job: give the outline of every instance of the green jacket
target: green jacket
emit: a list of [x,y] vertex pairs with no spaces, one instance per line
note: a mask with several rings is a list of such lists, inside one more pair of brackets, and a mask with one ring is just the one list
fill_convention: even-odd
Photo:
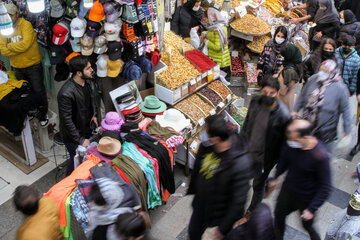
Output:
[[[228,45],[225,46],[224,52],[221,51],[221,45],[219,35],[217,31],[209,31],[207,35],[208,40],[209,40],[207,45],[208,47],[208,53],[209,57],[219,64],[221,68],[230,66],[231,64],[230,55],[228,47]],[[227,29],[224,25],[223,28],[226,35],[227,38],[228,36]]]

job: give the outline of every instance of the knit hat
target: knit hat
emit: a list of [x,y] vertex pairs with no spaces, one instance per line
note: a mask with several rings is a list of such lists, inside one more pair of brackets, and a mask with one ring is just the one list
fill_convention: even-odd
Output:
[[108,2],[104,4],[104,9],[106,16],[106,21],[109,22],[114,22],[118,17],[119,19],[119,14],[115,8],[112,3]]
[[98,35],[99,31],[101,28],[101,24],[98,22],[90,21],[90,19],[87,23],[87,28],[86,35],[90,36],[88,37],[94,38]]
[[144,56],[140,56],[136,61],[136,62],[139,66],[141,69],[143,73],[149,73],[151,72],[153,67],[152,63],[148,58]]
[[97,148],[100,153],[107,156],[115,156],[119,154],[121,150],[121,144],[119,140],[109,137],[102,137],[99,141]]
[[70,43],[73,51],[76,52],[81,52],[81,46],[80,37],[71,37],[70,39]]
[[65,9],[62,5],[59,0],[51,0],[50,3],[51,7],[50,16],[54,18],[58,18],[62,17],[65,11]]
[[179,132],[190,125],[190,120],[185,118],[184,114],[183,114],[178,110],[174,108],[172,108],[167,110],[162,114],[164,115],[157,115],[156,117],[156,121],[163,127],[170,127],[174,129],[175,131]]
[[117,77],[119,74],[121,70],[122,64],[123,63],[119,60],[111,61],[113,60],[108,59],[107,62],[108,67],[107,74],[108,77]]
[[65,21],[61,21],[54,25],[53,29],[53,36],[52,40],[55,45],[61,45],[68,41],[70,36],[70,25]]
[[152,95],[146,96],[144,102],[140,103],[140,108],[143,113],[158,114],[163,113],[166,109],[167,108],[165,103],[159,100],[156,96]]
[[130,60],[131,61],[126,62],[123,67],[122,76],[123,77],[128,80],[139,80],[141,77],[142,73],[141,69],[135,62]]
[[107,50],[106,39],[104,35],[101,35],[95,38],[95,44],[94,53],[98,54],[102,54]]
[[159,63],[161,56],[160,58],[159,52],[160,51],[156,50],[152,52],[147,54],[151,61],[153,65],[154,66],[155,66]]
[[105,15],[103,5],[99,2],[101,1],[97,0],[93,5],[90,10],[88,19],[95,22],[100,22],[104,16]]
[[105,55],[100,55],[99,54],[98,59],[96,63],[97,67],[96,73],[98,77],[106,77],[107,75],[108,68],[107,63],[107,56]]
[[81,53],[81,54],[85,56],[89,56],[93,53],[94,47],[94,42],[93,38],[90,37],[85,35],[85,36],[80,39],[81,43],[81,48],[82,46]]
[[116,131],[120,131],[120,128],[121,126],[124,122],[122,118],[120,118],[119,114],[116,112],[110,111],[112,112],[108,112],[105,117],[101,122],[102,131],[103,130]]
[[70,25],[71,31],[71,36],[74,37],[82,37],[85,33],[87,24],[86,20],[82,18],[77,17],[72,20]]

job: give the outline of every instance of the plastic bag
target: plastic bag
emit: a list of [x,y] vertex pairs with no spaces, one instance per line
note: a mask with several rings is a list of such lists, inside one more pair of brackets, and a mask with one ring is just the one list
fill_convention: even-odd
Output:
[[333,155],[334,157],[339,158],[345,158],[346,156],[349,152],[351,148],[352,140],[352,136],[350,135],[346,136],[345,136],[338,141],[334,150]]

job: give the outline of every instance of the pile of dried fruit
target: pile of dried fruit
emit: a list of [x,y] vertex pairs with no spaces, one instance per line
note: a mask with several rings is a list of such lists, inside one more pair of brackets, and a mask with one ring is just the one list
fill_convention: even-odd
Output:
[[185,114],[186,115],[195,123],[196,123],[201,119],[206,117],[205,114],[189,101],[186,99],[183,100],[175,105],[174,107]]
[[207,115],[209,115],[211,110],[215,108],[214,107],[210,105],[210,104],[199,97],[198,95],[194,94],[189,97],[186,99],[190,101],[202,110]]
[[166,46],[171,46],[182,53],[183,47],[184,49],[184,51],[189,51],[194,49],[194,47],[192,47],[192,45],[183,40],[180,36],[176,35],[174,32],[170,31],[165,31],[164,34],[164,41]]
[[211,89],[209,87],[205,87],[199,90],[198,93],[199,94],[206,98],[210,101],[211,101],[214,106],[217,106],[222,100],[220,96]]
[[224,99],[226,99],[228,95],[232,94],[231,93],[224,84],[217,80],[218,81],[215,81],[210,84],[209,83],[209,87],[215,91]]
[[271,39],[268,35],[264,35],[256,38],[251,42],[247,44],[247,47],[254,52],[259,53],[261,53],[263,51],[265,44]]
[[243,18],[239,18],[234,21],[230,24],[232,28],[240,32],[242,32],[246,34],[266,34],[270,32],[271,28],[271,26],[267,23],[250,14],[246,14]]
[[162,53],[162,59],[164,63],[168,65],[167,69],[163,71],[158,75],[159,83],[172,90],[178,87],[187,82],[191,79],[201,74],[186,58],[177,51],[171,50],[171,61],[170,63],[169,58],[168,47],[166,52]]

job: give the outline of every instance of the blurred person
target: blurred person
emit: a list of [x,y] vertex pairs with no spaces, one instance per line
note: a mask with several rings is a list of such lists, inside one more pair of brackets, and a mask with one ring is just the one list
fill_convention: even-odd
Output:
[[319,72],[311,77],[308,82],[303,88],[295,104],[292,114],[293,119],[297,118],[300,110],[303,110],[302,118],[309,121],[313,127],[313,134],[324,143],[329,153],[332,153],[337,139],[337,127],[341,113],[343,117],[344,131],[346,136],[350,134],[351,128],[350,119],[349,96],[349,92],[342,80],[336,62],[332,60],[327,60],[320,64]]
[[314,17],[318,8],[318,1],[316,0],[306,0],[306,2],[300,5],[295,6],[291,8],[292,11],[296,9],[305,9],[307,14],[306,16],[300,18],[296,18],[290,19],[290,23],[295,24],[299,23],[300,22],[306,22],[304,21],[312,22],[314,21]]
[[280,25],[275,31],[273,40],[272,38],[266,43],[257,63],[257,76],[259,85],[261,85],[263,78],[268,75],[272,75],[277,78],[283,63],[283,59],[280,53],[281,48],[287,45],[288,41],[289,33],[286,27]]
[[308,58],[305,61],[303,65],[304,73],[304,74],[303,78],[306,83],[310,78],[310,77],[319,71],[320,64],[326,60],[331,59],[329,60],[333,60],[337,63],[339,63],[339,58],[340,58],[339,54],[335,52],[336,48],[336,44],[334,40],[330,38],[326,38],[322,40],[320,45],[316,50],[309,54]]
[[306,231],[309,233],[311,240],[320,240],[320,236],[312,226],[314,221],[315,213],[329,196],[332,188],[331,183],[331,176],[329,160],[329,156],[325,147],[322,142],[312,135],[312,127],[310,122],[305,120],[295,120],[287,127],[287,142],[282,151],[275,175],[274,179],[268,183],[272,188],[278,184],[277,178],[285,172],[288,171],[277,200],[275,211],[275,226],[278,239],[283,239],[285,228],[285,221],[287,216],[293,212],[299,210],[301,214],[302,224]]
[[355,14],[350,10],[344,10],[340,12],[340,21],[342,25],[341,25],[338,36],[337,41],[337,46],[341,46],[343,38],[347,36],[351,36],[355,37],[356,41],[355,46],[356,51],[360,51],[360,23],[356,18]]
[[191,0],[187,2],[182,6],[177,7],[173,16],[171,23],[171,30],[178,35],[179,35],[183,38],[187,38],[190,37],[190,29],[196,26],[200,26],[202,30],[203,28],[201,22],[202,19],[204,14],[203,10],[201,8],[201,0]]
[[198,151],[188,190],[188,194],[195,194],[192,204],[193,210],[189,225],[189,238],[192,240],[200,240],[204,232],[208,228],[215,227],[213,234],[213,239],[223,239],[226,234],[231,230],[234,224],[243,213],[247,195],[249,188],[249,182],[251,175],[251,161],[244,136],[230,132],[227,124],[221,115],[214,115],[206,118],[205,123],[206,132],[202,132],[201,138],[202,142]]
[[209,8],[207,12],[208,19],[207,28],[207,32],[206,39],[204,39],[205,43],[208,48],[208,56],[221,66],[219,67],[225,72],[226,72],[228,77],[231,75],[230,68],[231,63],[229,50],[228,45],[228,34],[226,25],[226,20],[222,16],[219,11],[214,8]]
[[98,125],[96,115],[96,109],[94,105],[94,102],[90,85],[87,81],[93,79],[93,69],[91,68],[91,64],[87,57],[81,55],[72,58],[69,62],[70,71],[71,71],[73,77],[66,81],[59,91],[57,96],[59,112],[60,132],[70,157],[67,167],[67,176],[74,170],[74,159],[76,148],[80,145],[87,147],[90,143],[89,139],[91,136],[92,132]]
[[277,164],[282,147],[286,139],[285,132],[287,125],[291,120],[290,112],[284,104],[278,100],[280,85],[278,81],[270,76],[263,81],[265,82],[261,86],[260,95],[253,97],[250,103],[247,115],[244,124],[243,130],[249,141],[249,149],[253,162],[253,175],[254,179],[253,184],[253,194],[250,205],[245,215],[240,221],[241,225],[250,219],[252,213],[264,197],[265,187],[268,176],[273,167]]
[[[360,128],[358,125],[357,127],[358,134],[357,137],[357,142],[355,146],[354,146],[350,152],[350,156],[355,156],[358,151],[359,153],[360,147]],[[360,99],[360,81],[358,81],[357,84],[356,96],[357,102],[357,111],[359,111]],[[360,77],[360,70],[358,73],[358,80]]]
[[326,233],[325,240],[347,240],[352,239],[352,237],[360,231],[360,192],[358,188],[352,195],[347,208],[343,209],[335,214],[328,228]]
[[341,4],[340,9],[343,10],[349,9],[352,10],[356,17],[359,22],[360,20],[360,1],[356,0],[345,0],[343,4]]
[[25,217],[25,219],[17,231],[16,240],[26,240],[30,239],[49,240],[49,239],[56,240],[60,240],[65,239],[59,225],[59,211],[57,206],[55,202],[49,198],[45,197],[41,198],[39,193],[36,190],[29,186],[23,185],[19,185],[15,190],[13,199],[16,210],[20,211]]
[[272,215],[270,208],[266,204],[261,203],[255,209],[250,220],[244,224],[236,227],[226,236],[225,240],[275,240],[275,232]]
[[296,85],[302,77],[303,68],[302,67],[302,55],[299,48],[293,44],[289,43],[281,49],[280,53],[284,57],[283,64],[282,68],[279,75],[278,80],[280,84],[279,100],[281,100],[288,108],[291,111],[293,107],[295,90]]
[[12,3],[6,3],[5,7],[13,22],[14,33],[7,37],[0,35],[0,50],[2,55],[9,57],[11,67],[12,67],[15,73],[16,79],[21,80],[28,80],[32,90],[37,96],[39,100],[39,104],[38,109],[39,113],[38,118],[42,127],[46,127],[49,121],[47,113],[48,111],[48,104],[46,91],[44,83],[44,79],[43,68],[41,62],[41,57],[39,47],[37,41],[37,35],[33,28],[32,24],[30,22],[19,16],[19,11],[16,5]]

